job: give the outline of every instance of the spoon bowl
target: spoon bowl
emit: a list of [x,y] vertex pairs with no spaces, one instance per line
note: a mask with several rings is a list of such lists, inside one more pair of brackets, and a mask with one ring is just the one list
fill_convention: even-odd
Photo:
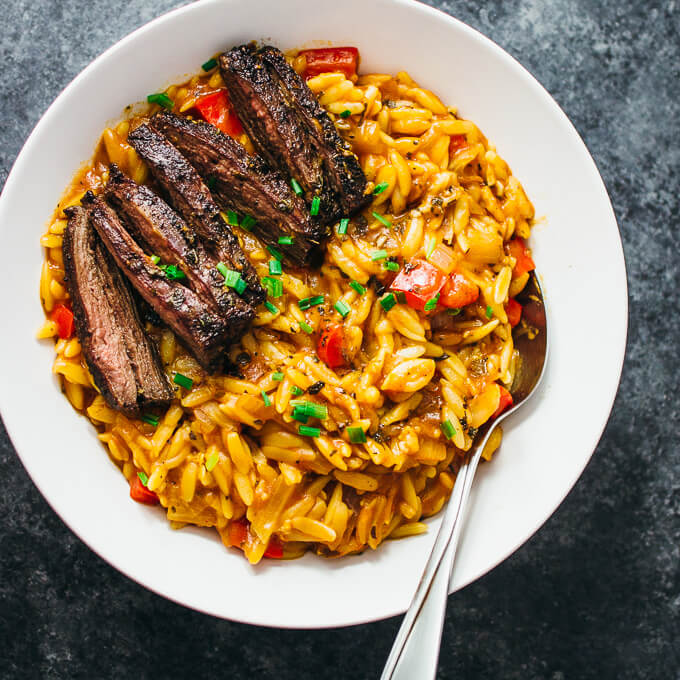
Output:
[[430,680],[435,678],[450,579],[464,517],[464,512],[476,470],[485,447],[496,427],[525,403],[535,392],[545,372],[549,341],[544,296],[536,274],[532,271],[526,285],[517,298],[522,306],[522,322],[513,329],[513,344],[518,353],[514,378],[510,390],[513,400],[513,406],[482,425],[457,474],[456,481],[443,518],[441,526],[417,589],[403,620],[381,676],[381,680]]

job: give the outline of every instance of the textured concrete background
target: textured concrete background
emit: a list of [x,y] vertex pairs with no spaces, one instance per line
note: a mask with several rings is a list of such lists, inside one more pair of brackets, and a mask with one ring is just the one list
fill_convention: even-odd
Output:
[[[575,124],[595,158],[613,200],[625,245],[630,289],[630,325],[627,362],[612,417],[596,453],[578,485],[538,535],[494,571],[450,599],[439,675],[440,679],[680,678],[680,575],[678,570],[680,500],[678,378],[679,203],[680,63],[680,12],[675,1],[515,0],[486,4],[471,0],[430,2],[481,30],[516,57],[551,92]],[[301,679],[377,678],[398,626],[398,619],[337,631],[301,632],[262,629],[213,619],[177,606],[140,588],[99,559],[66,529],[32,485],[0,426],[0,631],[0,678],[156,678],[215,677]],[[53,98],[90,60],[134,28],[183,2],[179,0],[137,0],[115,3],[96,0],[3,0],[0,6],[1,118],[0,183],[4,180],[27,135]],[[590,304],[608,305],[594,293]]]

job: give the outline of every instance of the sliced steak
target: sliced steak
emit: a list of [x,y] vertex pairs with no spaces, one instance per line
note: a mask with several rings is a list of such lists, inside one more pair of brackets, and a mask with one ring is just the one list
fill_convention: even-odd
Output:
[[189,288],[167,278],[164,272],[156,266],[129,234],[113,209],[101,198],[86,194],[82,201],[88,206],[92,224],[123,273],[140,294],[184,343],[202,365],[209,370],[220,367],[226,347],[242,335],[250,320],[250,316],[241,309],[234,309],[228,317],[220,315]]
[[229,268],[240,272],[248,287],[242,296],[249,304],[256,306],[263,302],[265,294],[254,268],[243,252],[237,238],[220,215],[220,210],[212,197],[208,188],[196,171],[171,143],[163,135],[143,123],[129,134],[128,141],[146,162],[164,196],[185,221],[198,235],[203,244],[222,262]]
[[371,199],[366,194],[367,181],[357,159],[346,142],[339,135],[332,121],[299,75],[289,66],[281,52],[274,47],[266,46],[258,49],[252,45],[242,45],[220,56],[219,62],[221,71],[237,114],[258,152],[274,167],[296,179],[302,188],[308,205],[316,197],[320,199],[319,220],[329,224],[362,208]]
[[142,327],[129,287],[89,223],[87,209],[75,206],[67,209],[69,219],[63,241],[63,254],[67,288],[72,299],[75,328],[89,369],[99,390],[111,407],[131,415],[138,415],[141,408],[167,405],[173,397],[173,392],[161,364],[157,349]]
[[[304,202],[294,194],[289,185],[279,173],[268,168],[259,157],[249,155],[243,146],[208,123],[198,122],[164,111],[155,115],[150,122],[152,127],[166,137],[182,154],[210,186],[210,190],[221,208],[234,210],[243,215],[249,215],[257,221],[251,228],[262,241],[279,249],[295,263],[303,264],[312,256],[314,249],[329,235],[326,228],[312,221]],[[293,245],[279,246],[278,239],[281,235],[293,237]]]
[[128,178],[112,164],[110,172],[110,179],[102,195],[115,210],[137,242],[145,246],[154,254],[160,257],[164,264],[177,265],[185,275],[189,285],[199,298],[222,314],[229,314],[234,309],[253,318],[254,311],[235,290],[224,286],[224,277],[217,269],[218,261],[210,255],[186,224],[165,202],[146,186],[139,185]]

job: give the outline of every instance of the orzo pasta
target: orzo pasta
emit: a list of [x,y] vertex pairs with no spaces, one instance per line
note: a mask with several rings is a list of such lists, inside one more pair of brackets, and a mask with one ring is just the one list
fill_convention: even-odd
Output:
[[[206,71],[168,89],[141,115],[133,115],[104,131],[93,158],[69,185],[41,242],[46,250],[39,291],[47,318],[38,337],[56,339],[54,369],[72,406],[92,421],[111,458],[125,475],[137,500],[161,504],[175,528],[190,524],[216,528],[225,545],[240,547],[253,564],[264,556],[290,558],[309,550],[335,557],[377,547],[384,539],[410,536],[427,531],[423,519],[438,512],[450,494],[460,459],[470,447],[478,428],[507,405],[516,359],[511,330],[520,321],[521,307],[513,300],[526,283],[533,263],[523,240],[529,236],[535,212],[518,179],[477,127],[406,74],[355,73],[345,66],[330,72],[302,52],[286,58],[305,81],[357,157],[367,179],[370,202],[361,212],[337,220],[317,267],[296,266],[280,258],[240,221],[224,214],[269,294],[246,334],[228,350],[227,370],[216,372],[205,370],[172,331],[151,314],[144,321],[175,392],[171,405],[132,417],[111,408],[96,386],[73,330],[73,317],[65,277],[62,241],[67,222],[64,209],[79,203],[88,190],[98,194],[109,181],[112,162],[133,181],[154,187],[148,167],[128,142],[128,134],[164,106],[181,115],[200,117],[202,99],[226,88],[214,59],[206,64]],[[251,154],[256,149],[239,124],[227,129]],[[500,432],[483,454],[487,461],[500,443]]]

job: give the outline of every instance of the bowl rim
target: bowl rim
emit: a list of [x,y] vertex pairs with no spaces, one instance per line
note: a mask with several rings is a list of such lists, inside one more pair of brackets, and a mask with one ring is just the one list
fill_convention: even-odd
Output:
[[[273,617],[231,618],[225,613],[202,607],[164,590],[152,582],[131,573],[119,564],[116,554],[107,550],[105,544],[100,544],[91,536],[85,537],[72,526],[74,522],[64,516],[51,494],[32,472],[33,465],[23,449],[20,423],[3,418],[5,427],[16,453],[32,481],[53,510],[70,530],[98,556],[134,582],[171,601],[212,616],[261,626],[300,629],[313,629],[354,625],[380,620],[402,613],[405,608],[398,606],[384,607],[372,617],[363,617],[359,620],[335,620],[328,622],[317,622],[304,626],[287,624],[285,620]],[[137,28],[112,45],[85,66],[56,97],[42,115],[23,145],[12,165],[0,196],[0,217],[4,212],[25,158],[29,157],[40,131],[48,124],[53,112],[83,80],[103,62],[113,59],[146,32],[211,5],[237,4],[240,0],[203,0],[199,3],[190,3],[166,12]],[[498,558],[454,588],[450,586],[450,592],[466,586],[490,571],[528,541],[554,513],[569,493],[592,457],[607,424],[620,384],[627,342],[628,320],[628,300],[625,258],[619,229],[616,252],[610,254],[622,276],[623,287],[617,304],[618,318],[611,323],[619,323],[617,346],[609,349],[618,367],[617,379],[608,388],[606,414],[593,438],[592,448],[575,475],[566,484],[564,493],[559,497],[555,497],[549,512],[511,548],[500,554]],[[528,86],[532,87],[551,108],[574,143],[578,144],[591,166],[591,171],[614,226],[619,227],[606,187],[595,162],[579,134],[567,116],[550,94],[520,62],[492,40],[473,27],[439,9],[431,7],[417,0],[390,0],[394,4],[430,15],[438,21],[455,26],[456,30],[465,32],[521,76]],[[0,415],[7,413],[8,393],[0,388]]]

